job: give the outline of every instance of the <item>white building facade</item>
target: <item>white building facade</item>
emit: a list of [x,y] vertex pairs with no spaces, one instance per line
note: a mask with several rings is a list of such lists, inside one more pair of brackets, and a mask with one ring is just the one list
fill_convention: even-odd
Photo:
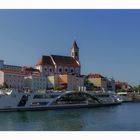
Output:
[[28,75],[24,77],[25,83],[25,88],[33,91],[46,91],[47,87],[47,78],[43,76],[34,74],[30,75]]
[[16,72],[10,71],[3,70],[5,71],[0,71],[0,85],[3,85],[5,82],[7,84],[9,88],[19,89],[23,89],[25,85],[24,82],[24,76],[26,75],[20,72]]

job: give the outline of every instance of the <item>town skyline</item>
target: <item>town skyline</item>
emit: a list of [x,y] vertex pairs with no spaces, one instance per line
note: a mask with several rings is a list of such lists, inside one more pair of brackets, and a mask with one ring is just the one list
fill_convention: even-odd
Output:
[[1,52],[0,53],[1,58],[0,59],[5,60],[6,64],[34,66],[39,58],[43,55],[57,54],[58,55],[70,55],[70,50],[72,46],[74,40],[76,40],[78,45],[80,49],[80,60],[82,67],[82,74],[97,73],[101,74],[107,77],[112,77],[116,80],[125,81],[133,85],[137,85],[140,84],[140,79],[138,78],[140,65],[138,65],[139,57],[139,48],[138,44],[140,43],[139,38],[139,30],[138,26],[140,21],[138,18],[140,15],[140,11],[138,10],[73,10],[0,10],[0,18],[3,20],[0,24],[1,31],[0,36],[1,40],[0,45]]

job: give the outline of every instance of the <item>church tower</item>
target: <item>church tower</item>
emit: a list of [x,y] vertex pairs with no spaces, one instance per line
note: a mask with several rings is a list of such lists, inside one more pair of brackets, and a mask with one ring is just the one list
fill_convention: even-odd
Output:
[[79,47],[77,45],[76,41],[74,41],[71,51],[71,57],[72,57],[78,61],[79,61]]

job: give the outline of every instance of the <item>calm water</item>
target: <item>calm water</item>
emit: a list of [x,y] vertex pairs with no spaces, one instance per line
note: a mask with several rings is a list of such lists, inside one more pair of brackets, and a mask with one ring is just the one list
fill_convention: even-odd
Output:
[[38,111],[16,112],[0,113],[0,130],[3,131],[56,131],[127,131],[125,130],[130,131],[128,130],[135,131],[140,131],[140,103],[123,103],[122,105],[107,107],[94,108],[86,109],[78,109],[58,110],[42,111]]

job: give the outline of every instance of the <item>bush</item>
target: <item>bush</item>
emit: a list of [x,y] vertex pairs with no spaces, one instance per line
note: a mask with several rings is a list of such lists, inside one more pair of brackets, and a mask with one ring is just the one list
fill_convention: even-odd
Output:
[[8,86],[4,81],[3,85],[0,85],[0,89],[4,89],[9,87]]
[[58,86],[54,87],[54,90],[59,90],[60,91],[65,89],[65,88],[61,86]]

